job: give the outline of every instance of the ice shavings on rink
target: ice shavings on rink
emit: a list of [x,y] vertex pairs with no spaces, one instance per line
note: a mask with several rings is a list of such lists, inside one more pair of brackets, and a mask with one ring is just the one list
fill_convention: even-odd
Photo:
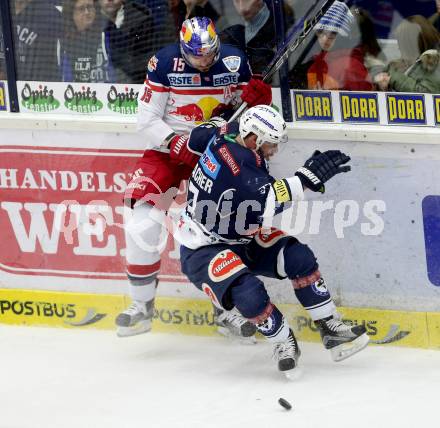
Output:
[[[159,428],[263,427],[316,428],[422,428],[439,426],[438,397],[440,382],[440,351],[372,346],[346,361],[334,363],[322,345],[301,342],[302,354],[300,361],[302,376],[294,381],[289,381],[277,371],[271,359],[272,346],[260,340],[257,345],[243,345],[225,339],[149,333],[129,338],[117,338],[114,332],[104,331],[35,328],[0,325],[0,428],[112,428],[138,427]],[[277,403],[281,396],[290,402],[293,410],[287,411]]]

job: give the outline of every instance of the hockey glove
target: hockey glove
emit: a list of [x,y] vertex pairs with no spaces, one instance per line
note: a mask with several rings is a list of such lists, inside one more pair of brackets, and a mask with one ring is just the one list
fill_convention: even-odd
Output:
[[198,161],[200,157],[196,154],[191,152],[188,148],[189,136],[185,135],[170,135],[169,140],[170,158],[177,161],[181,162],[193,168],[194,168]]
[[262,104],[270,105],[272,100],[272,94],[270,85],[258,79],[252,78],[244,88],[240,98],[251,107]]
[[221,103],[216,106],[212,112],[211,117],[211,118],[215,117],[219,117],[222,118],[227,121],[228,120],[233,116],[234,110],[233,106],[230,104],[225,104]]
[[334,150],[326,151],[322,153],[317,150],[313,154],[305,163],[303,167],[299,168],[294,175],[298,176],[304,188],[309,188],[311,191],[325,193],[325,188],[324,183],[337,174],[350,171],[351,167],[345,164],[350,161],[350,157],[338,150]]
[[200,125],[198,126],[202,126],[204,125],[210,127],[208,126],[213,126],[217,128],[221,128],[223,125],[227,124],[227,121],[223,118],[219,116],[214,116],[216,117],[212,117],[206,122],[204,122]]

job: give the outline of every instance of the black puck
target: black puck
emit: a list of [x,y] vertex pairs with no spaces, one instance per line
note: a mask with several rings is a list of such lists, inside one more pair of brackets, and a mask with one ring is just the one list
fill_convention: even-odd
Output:
[[283,398],[279,398],[278,403],[287,410],[291,410],[292,408],[291,404],[286,400]]

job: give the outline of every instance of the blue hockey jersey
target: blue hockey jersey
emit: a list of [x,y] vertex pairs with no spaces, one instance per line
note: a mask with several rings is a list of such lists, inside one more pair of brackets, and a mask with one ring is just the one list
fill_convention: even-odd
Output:
[[[244,147],[235,141],[232,135],[212,135],[205,150],[206,143],[193,138],[191,149],[203,153],[190,178],[188,186],[187,205],[178,225],[176,238],[187,247],[195,249],[201,246],[220,242],[235,243],[248,243],[261,227],[270,189],[276,180],[269,174],[266,162],[259,153]],[[281,204],[276,204],[282,209]]]

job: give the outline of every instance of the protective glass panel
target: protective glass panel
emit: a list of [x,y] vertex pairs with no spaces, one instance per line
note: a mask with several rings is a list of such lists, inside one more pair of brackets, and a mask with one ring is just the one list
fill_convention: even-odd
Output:
[[2,26],[2,12],[0,9],[0,81],[2,80],[6,80],[6,73],[5,54],[5,50],[3,37]]
[[57,44],[61,35],[62,23],[62,18],[61,13],[55,6],[53,0],[23,0],[19,1],[10,1],[11,8],[13,27],[16,31],[14,35],[14,43],[17,74],[17,80],[56,81],[60,80],[60,72],[57,62]]
[[[220,32],[220,36],[222,41],[236,46],[245,51],[254,74],[262,74],[266,70],[267,66],[273,58],[276,51],[277,38],[275,26],[275,20],[271,2],[247,1],[234,1],[230,6],[226,8],[223,18],[217,26]],[[292,25],[294,21],[294,9],[286,1],[283,7],[284,11],[284,25],[286,29]]]
[[[440,67],[439,62],[440,30],[440,1],[412,0],[354,0],[346,2],[347,7],[337,0],[332,8],[332,13],[323,17],[315,29],[289,60],[290,70],[289,76],[290,86],[296,89],[309,89],[413,92],[438,93],[440,89]],[[295,13],[301,8],[306,9],[303,2],[295,2],[298,6]]]
[[0,9],[0,113],[4,112],[8,110],[8,104],[6,90],[6,75],[5,54],[5,50],[2,32],[2,13]]
[[83,82],[94,83],[110,82],[133,83],[143,83],[147,60],[154,52],[167,43],[177,40],[177,34],[173,16],[169,13],[168,0],[148,0],[140,1],[125,0],[23,0],[15,2],[13,21],[17,32],[15,36],[16,56],[18,80]]
[[[276,36],[271,1],[236,1],[214,0],[208,1],[154,0],[21,0],[11,2],[13,24],[16,31],[14,35],[18,80],[33,81],[55,81],[97,83],[143,83],[149,58],[163,46],[178,41],[180,25],[187,16],[208,16],[213,20],[222,41],[238,47],[247,52],[254,73],[262,73],[276,51]],[[284,7],[286,28],[294,22],[294,8],[286,2]]]

